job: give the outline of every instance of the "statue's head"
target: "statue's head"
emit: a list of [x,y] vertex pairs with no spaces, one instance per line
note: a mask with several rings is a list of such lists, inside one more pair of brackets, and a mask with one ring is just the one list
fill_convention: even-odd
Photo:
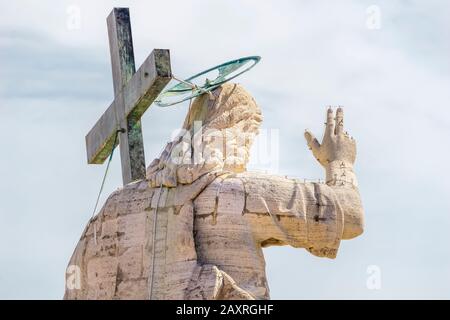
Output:
[[215,171],[220,171],[236,173],[245,171],[249,158],[250,148],[262,122],[261,111],[252,96],[240,85],[226,83],[208,94],[203,94],[194,100],[185,119],[181,133],[167,146],[159,158],[154,160],[147,170],[147,176],[152,186],[158,186],[162,184],[166,186],[174,186],[179,183],[184,184],[191,183],[204,174]]

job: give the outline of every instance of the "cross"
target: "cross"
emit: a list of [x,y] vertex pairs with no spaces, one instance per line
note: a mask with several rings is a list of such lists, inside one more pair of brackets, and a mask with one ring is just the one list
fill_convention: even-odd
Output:
[[[141,124],[140,120],[143,114],[171,79],[170,52],[165,49],[154,49],[136,72],[134,58],[129,9],[125,8],[114,8],[108,17],[107,21],[113,80],[114,94],[114,100],[86,136],[87,159],[89,164],[102,164],[108,157],[119,142],[121,160],[123,184],[125,185],[133,181],[145,178],[146,169]],[[115,137],[118,133],[118,143]]]

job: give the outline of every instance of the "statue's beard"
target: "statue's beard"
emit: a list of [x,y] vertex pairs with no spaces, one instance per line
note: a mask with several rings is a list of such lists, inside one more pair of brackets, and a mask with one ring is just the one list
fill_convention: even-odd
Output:
[[236,173],[245,171],[249,156],[249,151],[254,138],[257,135],[261,120],[259,109],[253,99],[242,88],[235,85],[228,84],[213,92],[212,96],[204,95],[195,100],[187,117],[182,132],[171,142],[167,144],[160,157],[151,163],[147,171],[147,177],[152,187],[164,186],[173,187],[179,184],[189,184],[205,174],[220,171]]
[[238,134],[237,130],[230,129],[218,130],[199,126],[198,131],[190,131],[177,138],[172,142],[168,143],[160,158],[155,160],[149,167],[147,173],[147,177],[151,182],[153,186],[157,186],[162,185],[170,187],[175,187],[178,183],[185,184],[191,183],[204,174],[215,171],[224,171],[236,173],[245,171],[249,156],[249,151],[253,138],[243,134]]

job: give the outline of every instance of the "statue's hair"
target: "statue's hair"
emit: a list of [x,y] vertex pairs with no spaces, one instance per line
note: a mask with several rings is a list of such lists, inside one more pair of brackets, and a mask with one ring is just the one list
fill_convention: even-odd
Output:
[[161,155],[150,164],[147,170],[147,178],[151,186],[155,187],[161,185],[171,187],[181,184],[187,184],[191,183],[201,176],[209,172],[232,172],[237,173],[245,171],[248,162],[250,149],[255,137],[258,133],[262,118],[260,109],[253,98],[242,86],[235,84],[224,84],[208,94],[203,94],[194,100],[184,122],[183,132],[167,145]]

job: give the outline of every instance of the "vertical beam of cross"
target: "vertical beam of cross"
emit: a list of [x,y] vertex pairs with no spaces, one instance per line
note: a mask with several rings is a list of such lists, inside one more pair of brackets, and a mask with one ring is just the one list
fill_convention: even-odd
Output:
[[[135,66],[130,17],[128,8],[114,8],[107,20],[111,61],[112,67],[113,83],[115,96],[117,96],[135,73]],[[141,123],[140,118],[132,117],[121,117],[119,123],[121,128],[126,130],[119,134],[119,140],[122,169],[122,175],[124,184],[137,180],[145,178],[145,159]],[[122,113],[124,115],[125,109]]]
[[115,148],[117,143],[115,137],[118,130],[124,131],[119,136],[123,183],[125,185],[133,181],[145,178],[146,171],[141,123],[141,117],[171,79],[170,52],[165,49],[154,49],[137,71],[135,66],[131,30],[130,17],[128,8],[114,8],[107,20],[112,68],[114,92],[115,96],[114,100],[86,136],[86,143],[88,163],[93,164],[100,164],[104,162]]

